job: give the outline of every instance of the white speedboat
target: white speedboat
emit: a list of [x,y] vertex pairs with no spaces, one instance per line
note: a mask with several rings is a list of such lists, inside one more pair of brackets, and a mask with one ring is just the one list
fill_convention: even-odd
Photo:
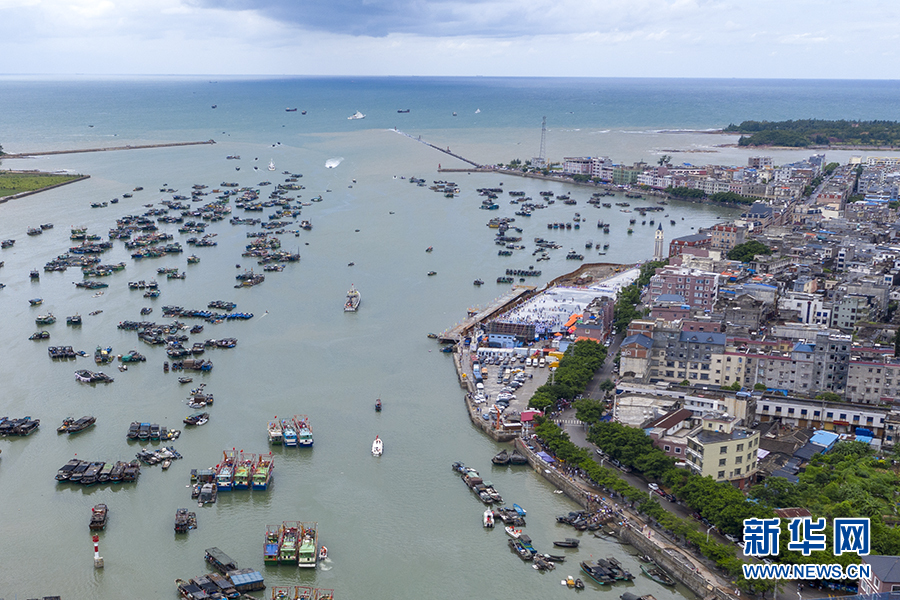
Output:
[[377,457],[382,455],[383,451],[383,442],[377,435],[373,442],[372,447],[372,455]]
[[271,171],[275,171],[276,169],[274,162],[271,159],[270,162],[268,166],[268,170]]
[[486,509],[483,515],[483,526],[486,528],[494,528],[494,517],[493,513],[491,509]]
[[512,538],[517,539],[519,539],[520,536],[522,532],[523,531],[515,529],[511,526],[506,526],[505,529],[506,533]]
[[348,117],[348,120],[353,120],[364,119],[366,115],[360,112],[361,111],[356,111],[354,114]]

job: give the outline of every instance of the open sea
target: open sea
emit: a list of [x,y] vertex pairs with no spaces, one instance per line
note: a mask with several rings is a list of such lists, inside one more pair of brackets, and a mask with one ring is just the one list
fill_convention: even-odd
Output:
[[[451,597],[532,598],[571,593],[559,581],[578,572],[578,561],[612,555],[639,573],[628,548],[588,536],[553,573],[537,573],[508,550],[504,531],[481,528],[482,505],[449,468],[455,460],[480,470],[508,501],[528,510],[527,532],[541,551],[574,532],[554,519],[576,507],[530,468],[494,468],[489,460],[500,448],[469,423],[451,359],[427,336],[460,322],[468,308],[486,305],[509,287],[494,282],[508,268],[539,268],[543,274],[526,282],[537,286],[578,266],[564,256],[570,247],[587,255],[586,261],[634,263],[652,257],[654,228],[637,214],[589,206],[590,189],[493,174],[441,173],[436,168],[466,165],[396,132],[393,127],[483,164],[530,158],[540,151],[542,117],[547,116],[546,157],[607,155],[623,164],[672,154],[674,163],[743,165],[756,151],[723,146],[736,138],[703,132],[747,119],[832,118],[896,120],[900,114],[900,82],[834,81],[420,78],[244,79],[206,77],[81,80],[0,79],[0,143],[8,153],[209,140],[216,145],[48,156],[0,162],[2,169],[63,170],[91,175],[88,180],[0,205],[0,239],[16,238],[14,247],[0,251],[0,311],[0,416],[40,418],[42,428],[28,438],[0,438],[0,599],[61,595],[64,599],[176,598],[173,580],[205,574],[204,549],[216,545],[245,567],[260,569],[268,586],[297,585],[334,589],[338,598],[441,599]],[[301,210],[314,229],[280,236],[284,247],[303,257],[252,289],[234,289],[236,274],[257,264],[241,256],[252,228],[221,221],[208,226],[218,246],[192,249],[174,225],[160,225],[185,247],[185,254],[136,261],[118,240],[101,262],[127,264],[101,296],[74,287],[79,271],[43,272],[43,265],[72,246],[70,226],[105,236],[117,219],[171,197],[161,187],[189,196],[192,185],[283,183],[285,171],[302,174],[303,191],[288,194],[304,202],[323,196]],[[255,318],[209,325],[190,342],[235,336],[237,348],[206,351],[215,366],[186,387],[162,369],[165,352],[116,327],[123,320],[141,320],[141,307],[155,309],[146,319],[161,323],[164,304],[201,309],[214,299],[232,301]],[[142,446],[124,438],[132,420],[183,429],[188,389],[203,381],[216,398],[208,425],[184,431],[172,444],[184,457],[167,470],[145,466],[137,483],[88,487],[56,483],[56,470],[73,457],[100,461],[131,460]],[[221,492],[218,503],[200,508],[190,499],[189,471],[216,465],[227,449],[276,455],[270,490]],[[482,211],[476,188],[502,186],[537,198],[540,190],[571,194],[578,206],[555,204],[529,218],[517,217],[526,249],[501,258],[486,221],[517,211],[504,194],[499,211]],[[315,571],[262,565],[265,525],[314,520],[330,558]],[[734,209],[674,202],[647,217],[663,223],[666,241],[735,215]],[[97,369],[90,356],[99,344],[119,355],[135,348],[149,358],[124,372],[105,366],[115,383],[94,386],[75,383],[75,369]],[[309,414],[316,439],[312,450],[268,446],[268,420]],[[638,574],[634,584],[603,590],[586,580],[589,592],[614,599],[625,590],[671,600],[690,592],[666,589]],[[91,505],[107,503],[110,523],[99,537],[106,568],[95,571],[89,523]],[[410,176],[456,181],[462,192],[453,200],[409,183]],[[54,432],[65,416],[98,418],[94,428],[71,437]],[[198,530],[176,536],[172,521],[179,506],[198,512]],[[37,314],[56,314],[49,341],[29,341]],[[534,262],[533,237],[552,239],[562,245],[547,262]],[[48,359],[47,346],[72,346],[90,357],[60,362]],[[148,300],[126,282],[158,279],[161,297]],[[343,313],[344,296],[352,284],[362,293],[358,314]],[[585,219],[580,230],[547,230],[547,222],[572,221],[576,211]],[[768,152],[781,164],[810,155],[809,150]],[[161,266],[186,269],[186,280],[167,280],[156,273]],[[611,244],[605,257],[583,249],[586,241]],[[385,453],[376,460],[369,452],[376,434],[384,439]],[[827,152],[827,160],[843,161],[851,156],[888,153]],[[26,229],[50,222],[56,226],[39,236],[25,236]],[[65,317],[79,313],[85,320],[80,328],[66,327]],[[236,208],[233,216],[265,218],[275,210],[250,214]],[[612,224],[608,236],[595,227],[599,218]],[[102,209],[89,204],[115,198],[121,201]],[[185,265],[191,251],[202,259],[198,265]],[[638,219],[633,236],[625,233],[631,217]],[[376,397],[384,402],[384,412],[373,411]],[[367,118],[347,120],[357,110]]]

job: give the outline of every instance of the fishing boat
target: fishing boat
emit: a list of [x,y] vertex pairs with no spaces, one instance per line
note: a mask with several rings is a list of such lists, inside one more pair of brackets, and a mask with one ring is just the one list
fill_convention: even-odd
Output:
[[357,291],[352,285],[351,288],[347,293],[347,295],[344,307],[344,312],[356,312],[360,303],[361,298],[358,289]]
[[510,460],[510,464],[515,465],[522,465],[527,464],[527,458],[516,449],[514,449],[509,458]]
[[382,403],[380,398],[377,398],[375,404],[375,408],[376,412],[381,412],[382,408]]
[[38,340],[49,339],[51,334],[47,331],[39,331],[32,334],[29,338],[29,340],[36,341]]
[[251,474],[256,466],[258,459],[256,454],[245,454],[241,452],[240,459],[235,468],[233,489],[249,489],[251,484]]
[[72,316],[68,316],[66,319],[67,325],[73,326],[82,325],[82,317],[77,314]]
[[517,504],[513,504],[513,508],[519,516],[523,518],[527,515],[526,511],[522,507]]
[[298,566],[302,568],[315,568],[318,559],[317,528],[317,523],[313,522],[305,522],[300,524],[300,535],[298,553]]
[[592,580],[601,585],[609,585],[614,581],[606,569],[599,565],[592,565],[585,561],[580,563],[581,570]]
[[201,412],[199,413],[195,413],[185,418],[183,422],[188,425],[200,426],[208,422],[209,417],[209,413],[205,412]]
[[108,508],[106,504],[99,504],[92,507],[91,517],[89,526],[91,530],[97,531],[98,530],[103,530],[106,526],[108,518]]
[[383,454],[383,441],[377,435],[373,442],[372,447],[372,455],[378,457]]
[[555,547],[572,548],[576,548],[579,546],[580,540],[576,538],[566,538],[562,541],[554,541],[553,544]]
[[487,508],[483,514],[483,526],[486,528],[493,528],[495,523],[494,518],[493,511]]
[[297,445],[303,447],[311,447],[314,443],[314,441],[310,422],[308,417],[304,415],[295,416],[294,415],[293,421],[297,436]]
[[283,442],[281,421],[275,420],[268,424],[268,438],[270,443],[273,444],[279,445]]
[[188,512],[188,510],[184,508],[176,509],[175,524],[174,528],[176,533],[183,533],[196,528],[196,513],[192,512]]
[[56,319],[51,312],[46,315],[39,315],[35,320],[36,325],[47,325],[52,324],[56,322]]
[[534,558],[532,554],[524,545],[519,539],[509,539],[508,542],[509,547],[523,560],[530,561]]
[[251,475],[251,485],[253,490],[266,490],[270,482],[274,467],[274,458],[270,453],[267,455],[261,455]]
[[237,452],[234,449],[230,451],[223,451],[223,459],[221,464],[217,468],[216,480],[219,490],[227,491],[232,489],[234,481],[234,472]]
[[675,586],[675,580],[668,575],[663,569],[654,563],[651,563],[647,565],[641,564],[640,567],[643,573],[658,583],[668,586]]
[[282,435],[283,445],[289,447],[297,447],[297,433],[293,423],[289,420],[286,419],[281,421],[282,431]]
[[[71,422],[66,426],[64,431],[69,434],[72,434],[80,432],[88,428],[94,424],[96,420],[96,418],[92,416],[84,416]],[[63,428],[61,426],[58,431]]]
[[509,462],[509,454],[507,450],[503,449],[492,458],[492,463],[498,465],[507,465]]
[[278,564],[279,560],[279,550],[282,530],[282,526],[267,525],[266,530],[263,552],[264,564]]
[[192,377],[179,377],[177,381],[181,384],[187,384],[192,382],[193,381]]
[[284,522],[282,526],[282,532],[280,537],[279,546],[278,562],[281,564],[297,564],[298,560],[298,546],[300,531],[299,522]]
[[37,306],[42,304],[44,299],[40,298],[33,298],[35,299],[30,299],[29,302],[31,306]]

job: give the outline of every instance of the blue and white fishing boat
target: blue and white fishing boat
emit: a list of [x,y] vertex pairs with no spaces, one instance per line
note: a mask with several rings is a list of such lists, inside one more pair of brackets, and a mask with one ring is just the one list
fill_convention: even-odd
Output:
[[298,442],[296,429],[290,420],[286,419],[282,421],[282,435],[283,445],[289,447],[296,447]]

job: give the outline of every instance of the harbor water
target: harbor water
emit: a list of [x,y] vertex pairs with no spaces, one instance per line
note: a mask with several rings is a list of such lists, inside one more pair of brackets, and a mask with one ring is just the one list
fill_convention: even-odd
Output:
[[[509,268],[542,270],[525,283],[537,286],[580,265],[564,256],[573,247],[590,261],[631,263],[652,258],[655,227],[640,221],[662,222],[667,241],[736,214],[734,209],[674,202],[647,216],[586,205],[590,189],[494,174],[436,174],[436,166],[463,167],[445,155],[392,131],[394,127],[483,164],[530,158],[540,147],[540,113],[555,105],[552,82],[468,82],[365,80],[217,81],[195,80],[102,81],[98,82],[4,81],[3,146],[7,153],[216,139],[216,145],[63,155],[2,161],[2,168],[88,173],[91,179],[0,205],[0,239],[16,238],[14,247],[0,251],[2,379],[0,416],[40,418],[41,429],[27,438],[0,438],[0,598],[61,595],[65,598],[175,598],[174,580],[206,573],[203,549],[216,545],[245,567],[260,569],[269,585],[303,585],[335,589],[339,598],[535,597],[566,593],[559,580],[578,575],[578,561],[614,556],[639,574],[629,548],[581,534],[582,545],[551,573],[537,573],[508,550],[504,531],[481,528],[482,505],[449,468],[455,460],[477,469],[504,497],[528,510],[526,531],[539,551],[554,553],[551,542],[574,534],[554,518],[577,507],[528,467],[493,467],[489,460],[500,448],[469,423],[450,357],[425,335],[451,326],[510,287],[494,283]],[[235,275],[257,264],[241,255],[253,228],[221,221],[208,226],[218,246],[192,249],[174,225],[159,225],[185,247],[185,253],[138,261],[117,241],[101,262],[126,262],[126,269],[107,278],[103,295],[74,287],[80,271],[43,272],[43,264],[68,250],[70,226],[104,236],[118,217],[160,207],[163,186],[190,196],[191,185],[231,182],[260,188],[263,200],[286,172],[302,174],[302,215],[314,228],[280,236],[283,248],[303,257],[254,288],[235,289]],[[553,156],[608,154],[618,161],[647,160],[680,148],[677,161],[743,163],[752,151],[714,147],[734,138],[698,133],[661,133],[660,128],[706,128],[722,125],[723,108],[709,119],[690,113],[686,103],[668,117],[663,106],[647,101],[644,121],[623,109],[607,125],[588,97],[569,81],[557,115],[568,127],[549,132]],[[180,386],[177,373],[163,371],[165,352],[116,327],[122,320],[172,322],[161,315],[164,304],[203,309],[212,300],[232,301],[253,319],[210,324],[190,342],[235,337],[238,347],[205,351],[215,368]],[[83,487],[55,482],[56,470],[71,458],[100,461],[131,460],[142,446],[124,437],[132,420],[185,430],[172,444],[183,456],[166,471],[145,465],[137,483]],[[216,504],[198,508],[190,496],[189,470],[213,466],[230,450],[275,455],[274,477],[268,491],[222,491]],[[501,186],[537,198],[540,190],[572,194],[577,206],[556,204],[516,221],[527,249],[498,257],[488,219],[517,211],[503,194],[498,211],[482,211],[476,188]],[[316,521],[330,557],[315,570],[262,566],[265,526],[293,520]],[[267,445],[266,423],[296,414],[309,415],[316,441],[312,450]],[[188,390],[201,382],[216,396],[207,425],[184,427]],[[105,569],[95,570],[88,524],[91,505],[107,503],[110,522],[99,538]],[[111,347],[117,356],[135,348],[148,358],[122,372],[90,360],[96,346]],[[634,583],[603,591],[604,596],[628,591],[674,600],[683,590],[668,590],[638,574]],[[454,180],[462,190],[452,199],[409,183],[409,176]],[[96,426],[70,437],[53,431],[65,417],[96,416]],[[197,511],[198,529],[178,536],[172,530],[176,508]],[[111,385],[76,383],[75,369],[102,370],[116,379]],[[46,346],[72,346],[89,356],[72,361],[50,361]],[[30,341],[38,314],[55,314],[50,340]],[[534,263],[533,237],[559,242],[549,261]],[[127,281],[159,280],[160,298],[147,299]],[[341,310],[351,284],[362,294],[358,313]],[[571,222],[576,211],[585,219],[578,230],[547,230],[547,222]],[[763,97],[750,113],[725,116],[725,120],[788,115],[765,112]],[[601,87],[606,99],[638,93],[625,84]],[[159,267],[178,267],[188,273],[185,280],[166,280]],[[611,244],[605,256],[583,249],[587,240]],[[50,222],[56,226],[37,236],[25,236],[26,229]],[[376,434],[385,441],[383,457],[370,456]],[[82,327],[66,327],[65,316],[81,314]],[[270,214],[235,210],[232,216],[263,218]],[[506,103],[526,91],[521,110]],[[599,219],[611,223],[608,236],[595,226]],[[811,103],[816,92],[789,92]],[[185,263],[191,251],[202,259],[194,266]],[[628,218],[637,218],[634,234],[627,235]],[[90,203],[120,199],[104,209]],[[635,208],[655,201],[627,200]],[[365,120],[347,120],[358,109]]]

